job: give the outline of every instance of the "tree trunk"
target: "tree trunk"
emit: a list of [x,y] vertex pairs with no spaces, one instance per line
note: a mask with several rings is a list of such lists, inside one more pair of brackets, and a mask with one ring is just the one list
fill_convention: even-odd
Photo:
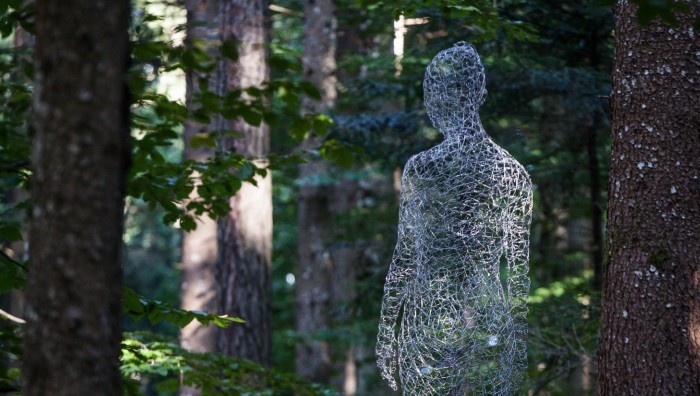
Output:
[[[591,261],[594,274],[593,286],[595,291],[601,291],[603,282],[603,209],[601,201],[601,179],[600,164],[598,152],[598,134],[603,120],[601,112],[597,108],[592,111],[590,122],[586,130],[586,136],[589,182],[589,199],[591,207],[590,217],[592,230]],[[588,65],[595,70],[600,72],[599,39],[599,26],[593,24],[589,29],[589,36],[585,45],[588,49]]]
[[597,134],[601,123],[601,115],[596,108],[591,116],[591,122],[587,129],[587,151],[589,182],[589,199],[591,207],[590,217],[592,233],[591,258],[591,262],[594,274],[594,290],[598,291],[602,290],[603,274],[603,235],[601,193],[600,167],[597,150],[598,150]]
[[[266,365],[271,363],[270,275],[272,232],[272,193],[271,178],[269,174],[264,178],[258,178],[256,187],[246,182],[231,200],[231,213],[219,222],[219,272],[221,313],[240,317],[246,320],[246,324],[233,326],[225,330],[220,340],[220,350],[225,354],[251,360]],[[223,40],[235,40],[239,42],[239,58],[237,62],[224,62],[220,70],[227,90],[261,85],[268,77],[268,71],[265,46],[266,42],[264,16],[267,3],[262,0],[221,1],[220,14]],[[264,125],[253,127],[240,120],[235,122],[224,122],[224,129],[243,133],[244,139],[222,139],[222,147],[258,160],[260,165],[264,165],[263,157],[269,153],[269,128]]]
[[[354,242],[340,239],[331,245],[330,254],[332,268],[330,275],[330,300],[331,327],[341,335],[349,333],[347,329],[351,327],[354,322],[353,313],[351,308],[356,297],[355,287],[356,279],[356,269],[362,257],[362,251]],[[351,396],[357,393],[357,373],[356,350],[354,340],[350,337],[343,337],[332,352],[334,377],[331,382],[344,395]],[[345,179],[337,183],[333,191],[333,199],[331,205],[331,212],[334,217],[351,216],[351,211],[357,207],[359,196],[359,186],[357,180]]]
[[[328,246],[332,238],[330,202],[332,189],[330,183],[323,183],[323,178],[327,179],[328,165],[324,160],[300,165],[299,173],[301,183],[298,207],[298,240],[296,298],[297,296],[296,328],[301,339],[296,348],[296,370],[299,375],[317,382],[328,383],[330,379],[332,359],[328,341],[318,339],[319,332],[327,331],[330,325],[331,281],[331,260]],[[321,101],[305,101],[306,109],[318,112],[332,108],[336,98],[335,57],[336,46],[335,41],[336,23],[333,0],[307,0],[304,5],[303,52],[304,78],[316,86],[321,93]],[[303,143],[303,148],[309,149],[318,146],[320,139],[312,136]]]
[[700,268],[700,208],[697,201],[700,196],[700,136],[698,132],[700,95],[698,54],[700,47],[696,34],[690,27],[699,14],[698,3],[692,3],[690,12],[679,16],[680,24],[675,29],[657,21],[642,29],[636,23],[636,6],[625,1],[618,3],[613,82],[613,127],[608,215],[607,251],[608,267],[605,281],[601,331],[598,393],[602,395],[700,395],[700,285],[698,275]]
[[[182,264],[181,305],[183,309],[217,312],[216,293],[217,288],[215,276],[217,255],[217,230],[216,221],[205,215],[198,219],[196,230],[189,232],[184,232],[182,236]],[[215,2],[203,0],[187,0],[185,4],[187,11],[187,44],[191,46],[200,41],[208,50],[216,36],[211,34],[218,11]],[[181,330],[181,345],[187,349],[200,352],[212,352],[216,350],[216,326],[203,326],[200,322],[194,321]],[[191,147],[189,142],[192,137],[199,133],[211,132],[214,126],[203,125],[189,120],[185,123],[184,138],[184,158],[203,162],[213,155],[213,149],[205,147],[196,149]],[[215,89],[216,83],[214,76],[203,76],[191,69],[186,76],[186,100],[188,108],[193,109],[194,105],[193,98],[199,91],[198,79],[210,77],[210,88]],[[199,197],[195,190],[190,198],[194,200]]]
[[129,3],[125,1],[105,1],[89,2],[74,0],[37,0],[36,5],[36,86],[34,108],[33,173],[30,245],[31,268],[27,286],[27,298],[23,393],[27,395],[122,395],[119,365],[121,329],[121,257],[124,188],[129,156],[129,96],[125,81],[128,57],[128,37]]

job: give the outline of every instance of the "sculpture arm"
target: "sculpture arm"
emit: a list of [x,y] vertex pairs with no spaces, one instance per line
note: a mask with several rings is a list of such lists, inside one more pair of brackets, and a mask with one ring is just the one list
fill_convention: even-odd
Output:
[[510,200],[506,216],[505,239],[506,246],[505,251],[508,272],[507,287],[508,298],[511,308],[512,317],[516,323],[527,323],[527,300],[529,296],[530,281],[528,276],[529,262],[529,237],[532,212],[532,187],[529,177],[524,169],[519,168],[509,187]]
[[414,274],[413,237],[409,219],[410,214],[407,209],[410,193],[410,187],[406,176],[408,172],[405,171],[401,193],[397,242],[385,282],[379,326],[378,338],[376,348],[377,363],[380,369],[381,375],[389,384],[393,390],[397,390],[397,384],[394,375],[397,365],[397,346],[396,327],[400,310],[403,304],[407,285]]

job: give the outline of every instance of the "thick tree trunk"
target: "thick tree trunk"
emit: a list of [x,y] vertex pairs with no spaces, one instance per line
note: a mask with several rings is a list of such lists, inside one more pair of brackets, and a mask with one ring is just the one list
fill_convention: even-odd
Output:
[[[217,254],[217,223],[206,215],[198,219],[196,230],[189,232],[184,232],[182,236],[182,264],[181,305],[183,309],[217,312],[216,290],[217,286],[215,277]],[[187,37],[188,45],[196,45],[198,41],[207,48],[216,44],[212,42],[217,36],[214,23],[218,14],[218,8],[215,1],[199,0],[188,0],[185,2],[188,22]],[[194,321],[181,330],[181,344],[186,349],[202,352],[212,352],[216,350],[216,327],[203,325]],[[209,126],[189,121],[185,124],[184,137],[184,158],[200,161],[205,161],[214,154],[212,148],[192,148],[189,143],[190,139],[198,133],[212,132],[213,125]],[[195,105],[193,98],[199,91],[198,79],[203,76],[192,70],[186,74],[186,100],[188,108],[192,109]],[[212,89],[216,86],[215,76],[209,76]],[[196,191],[190,196],[194,201],[198,195]]]
[[[328,330],[330,325],[331,284],[332,266],[328,246],[332,239],[330,201],[332,197],[332,185],[318,183],[327,176],[329,166],[324,160],[301,165],[299,171],[301,183],[298,210],[298,242],[296,294],[297,298],[296,327],[301,340],[296,347],[296,370],[298,374],[317,382],[328,383],[332,372],[332,362],[329,342],[316,338],[320,332]],[[307,0],[304,5],[303,50],[304,78],[316,86],[321,93],[322,99],[316,102],[306,101],[305,106],[308,110],[321,112],[332,107],[336,99],[335,56],[336,47],[335,40],[336,22],[334,14],[334,5],[332,0]],[[321,142],[317,137],[311,137],[303,144],[303,148],[313,148]]]
[[[226,354],[251,360],[266,365],[271,363],[270,275],[272,232],[272,193],[271,178],[269,174],[264,178],[258,178],[256,187],[246,182],[231,202],[231,214],[219,222],[219,272],[221,313],[240,317],[246,320],[246,324],[233,326],[225,330],[220,340],[220,350]],[[235,40],[239,42],[239,59],[236,63],[226,62],[221,69],[222,79],[225,84],[224,89],[231,89],[258,86],[268,78],[265,44],[266,40],[264,18],[267,3],[263,0],[236,0],[221,2],[220,13],[223,40]],[[222,139],[222,145],[226,148],[259,160],[260,165],[264,165],[263,157],[269,153],[269,128],[265,125],[254,127],[239,121],[225,124],[223,130],[233,130],[244,134],[242,139]]]
[[36,4],[36,84],[34,112],[32,211],[30,238],[31,267],[27,288],[27,298],[23,393],[27,395],[122,395],[119,363],[121,330],[120,315],[122,222],[125,177],[129,159],[128,90],[125,83],[128,55],[128,36],[129,2],[117,1],[38,0]]
[[700,395],[700,242],[700,207],[697,202],[700,195],[700,136],[697,129],[700,124],[699,43],[697,33],[690,27],[699,13],[697,3],[692,2],[692,12],[679,16],[680,26],[672,28],[657,21],[644,28],[637,26],[636,7],[626,2],[618,2],[613,83],[613,127],[608,214],[607,252],[608,266],[605,280],[599,357],[600,361],[598,391],[599,395]]

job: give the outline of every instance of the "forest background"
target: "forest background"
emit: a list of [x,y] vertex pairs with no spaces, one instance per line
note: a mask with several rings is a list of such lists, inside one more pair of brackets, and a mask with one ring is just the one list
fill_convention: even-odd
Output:
[[[529,301],[528,370],[521,390],[529,395],[590,394],[595,390],[603,266],[603,247],[610,147],[610,99],[613,58],[613,15],[608,1],[570,2],[539,0],[481,1],[476,2],[341,0],[317,9],[290,0],[261,5],[270,84],[231,94],[218,90],[214,76],[226,62],[236,63],[245,57],[245,44],[234,40],[191,41],[184,38],[212,21],[192,21],[193,9],[182,2],[137,0],[131,8],[131,135],[133,156],[124,209],[123,266],[124,273],[122,371],[127,392],[134,394],[209,394],[327,394],[392,395],[375,367],[374,347],[384,279],[395,241],[401,168],[411,155],[439,143],[442,137],[430,124],[422,106],[422,75],[433,55],[462,39],[476,45],[486,69],[488,96],[480,114],[487,133],[526,167],[533,181],[534,205],[530,253],[531,296]],[[250,330],[270,333],[269,357],[249,357],[226,346],[226,332],[213,331],[214,343],[202,342],[192,353],[180,347],[182,327],[204,322],[230,328],[244,325],[225,315],[217,304],[191,307],[183,278],[183,239],[209,214],[224,220],[231,210],[229,199],[240,187],[264,181],[267,167],[272,175],[272,243],[268,286],[271,327]],[[26,276],[27,189],[31,180],[28,118],[33,90],[33,4],[7,0],[0,8],[2,95],[2,189],[0,235],[2,246],[2,309],[7,315],[1,324],[1,387],[9,392],[18,391],[22,350],[23,287]],[[231,139],[247,139],[246,129],[269,125],[269,149],[264,166],[250,155],[228,149]],[[332,62],[333,92],[308,75],[312,45],[322,46],[334,41]],[[336,268],[322,276],[323,300],[305,292],[320,285],[304,283],[301,269],[322,267],[299,263],[309,251]],[[309,39],[309,15],[327,12],[328,36]],[[639,21],[670,15],[668,10],[640,2]],[[218,119],[235,122],[192,133],[192,124],[213,125]],[[198,173],[206,189],[196,189],[191,177]],[[210,284],[216,293],[222,293],[221,279]],[[242,301],[242,305],[264,306],[266,301]]]

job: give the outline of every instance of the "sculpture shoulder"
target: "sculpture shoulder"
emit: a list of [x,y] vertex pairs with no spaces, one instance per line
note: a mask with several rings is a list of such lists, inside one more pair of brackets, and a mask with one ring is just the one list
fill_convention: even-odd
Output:
[[513,158],[509,162],[508,166],[512,173],[515,178],[522,183],[531,186],[532,184],[531,178],[525,167]]
[[[502,174],[500,180],[513,187],[517,186],[531,188],[530,176],[524,167],[511,155],[506,150],[490,141],[472,145],[457,144],[451,145],[444,143],[419,153],[411,157],[405,165],[402,179],[404,183],[411,183],[417,181],[434,181],[438,179],[442,180],[446,177],[451,180],[467,177],[475,177],[479,174],[490,174],[493,178],[493,172]],[[483,172],[489,168],[490,172]]]
[[530,176],[525,167],[504,149],[499,147],[499,151],[501,151],[503,156],[503,167],[506,174],[507,178],[513,181],[522,186],[526,186],[530,189],[532,184]]
[[412,156],[408,161],[406,165],[406,168],[412,167],[413,169],[418,170],[422,167],[430,163],[434,162],[438,159],[443,156],[444,148],[439,144],[428,149],[420,152]]
[[403,177],[405,179],[410,179],[425,176],[429,169],[432,170],[439,164],[440,153],[437,146],[432,148],[418,153],[409,158],[404,168]]

